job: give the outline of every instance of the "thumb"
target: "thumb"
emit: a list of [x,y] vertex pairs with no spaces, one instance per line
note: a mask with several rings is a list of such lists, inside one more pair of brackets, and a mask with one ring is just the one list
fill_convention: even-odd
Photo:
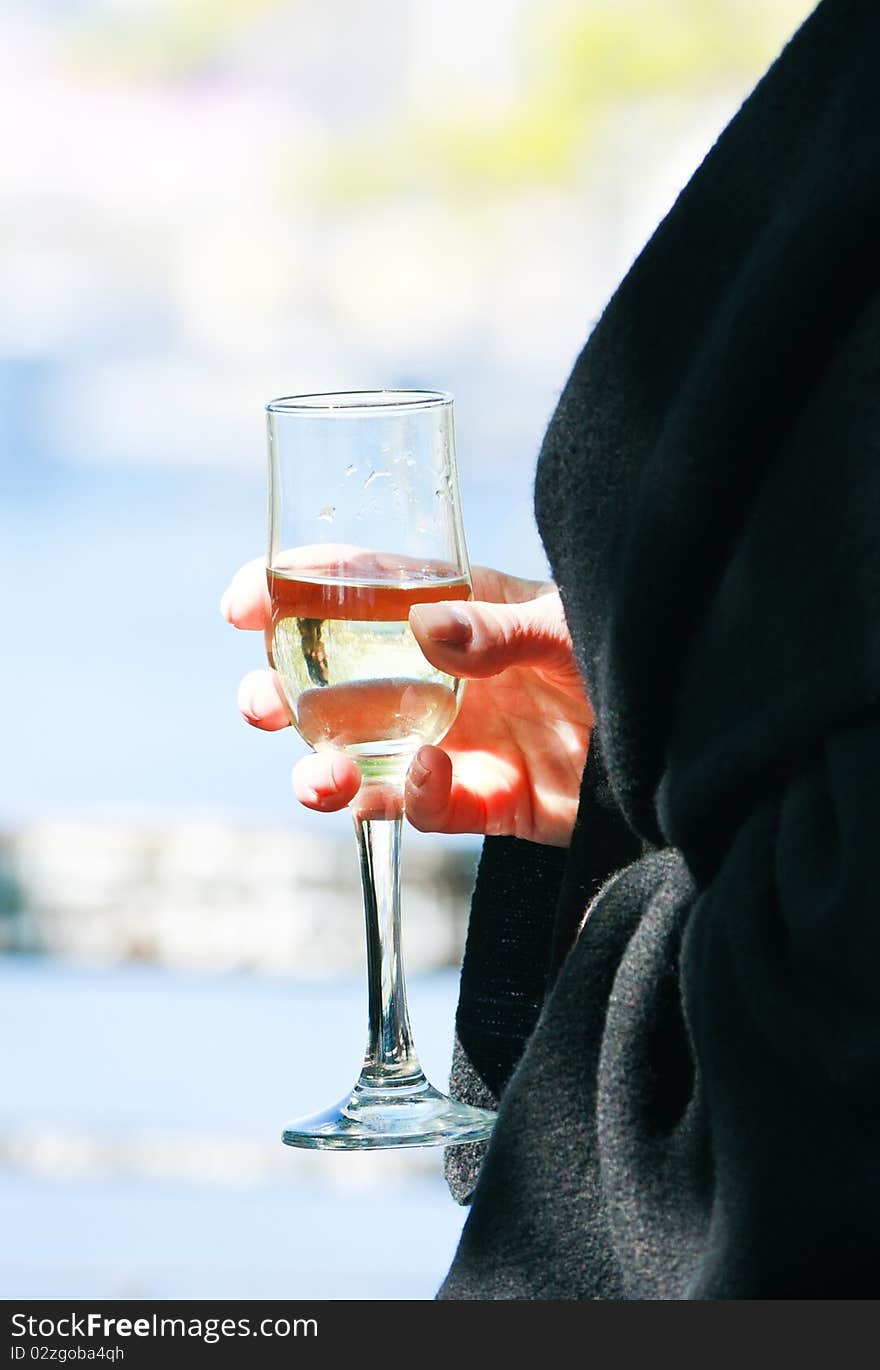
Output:
[[410,609],[410,624],[421,649],[432,664],[454,675],[475,678],[490,677],[513,665],[530,665],[567,674],[574,670],[571,641],[558,591],[554,590],[530,600],[509,604],[500,604],[481,601],[457,601],[420,604]]

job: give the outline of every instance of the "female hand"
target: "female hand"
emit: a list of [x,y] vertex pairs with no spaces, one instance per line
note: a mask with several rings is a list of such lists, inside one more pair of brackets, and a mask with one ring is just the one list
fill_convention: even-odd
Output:
[[[575,662],[559,595],[553,586],[478,567],[473,570],[475,600],[416,605],[410,612],[410,625],[427,659],[441,670],[468,679],[459,714],[441,746],[422,746],[407,776],[405,803],[408,820],[421,831],[507,835],[563,847],[570,841],[593,717]],[[347,753],[322,751],[301,759],[293,770],[294,793],[307,808],[327,812],[341,809],[352,801],[360,787],[360,772]],[[220,605],[225,618],[239,628],[266,631],[270,615],[263,560],[248,563],[236,574]],[[273,671],[263,670],[246,675],[239,690],[239,704],[247,722],[272,731],[290,725],[289,713]]]

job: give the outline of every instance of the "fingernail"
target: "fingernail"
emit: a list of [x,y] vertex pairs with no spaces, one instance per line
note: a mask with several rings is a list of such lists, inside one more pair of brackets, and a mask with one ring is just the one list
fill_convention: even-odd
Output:
[[470,620],[458,611],[443,604],[421,604],[413,607],[410,614],[411,619],[425,636],[435,642],[458,646],[466,646],[473,638],[473,628]]
[[332,758],[330,765],[330,774],[337,789],[341,787],[345,779],[346,772],[344,764],[341,758]]
[[260,715],[257,705],[256,691],[251,691],[246,698],[240,698],[239,703],[240,710],[244,717],[252,721],[259,719]]
[[430,768],[424,764],[421,753],[417,753],[412,762],[408,774],[408,778],[411,784],[416,788],[421,788],[424,784],[430,774]]

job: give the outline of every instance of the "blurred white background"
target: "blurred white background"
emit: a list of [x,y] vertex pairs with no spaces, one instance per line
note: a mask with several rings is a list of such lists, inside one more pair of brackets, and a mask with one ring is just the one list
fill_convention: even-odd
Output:
[[[285,1114],[348,1085],[361,1047],[360,978],[319,990],[291,979],[355,968],[360,952],[352,841],[345,816],[328,821],[296,810],[288,786],[298,741],[249,731],[234,709],[237,677],[262,661],[261,643],[224,625],[216,603],[235,565],[264,549],[264,402],[274,395],[321,389],[423,385],[456,393],[459,457],[471,558],[525,575],[546,574],[531,507],[535,454],[570,366],[614,286],[742,98],[810,6],[807,0],[372,0],[7,0],[0,15],[0,451],[0,582],[7,654],[0,680],[0,931],[11,954],[0,961],[0,1030],[9,1045],[0,1126],[0,1295],[430,1296],[449,1261],[462,1216],[444,1196],[434,1153],[352,1160],[291,1157],[274,1140]],[[455,990],[454,963],[460,953],[469,868],[443,877],[427,865],[423,879],[447,883],[433,920],[428,898],[410,936],[424,980],[422,1052],[447,1068]],[[314,917],[314,863],[350,870],[322,904],[328,936]],[[303,1067],[304,1040],[319,1035],[321,1070]],[[408,847],[442,861],[436,838]],[[389,1250],[375,1260],[378,1228]]]

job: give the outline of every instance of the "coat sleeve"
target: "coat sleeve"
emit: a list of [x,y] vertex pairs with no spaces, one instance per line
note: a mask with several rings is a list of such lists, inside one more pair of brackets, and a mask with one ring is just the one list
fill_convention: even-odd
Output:
[[[495,1107],[538,1020],[545,997],[576,938],[590,900],[611,875],[641,854],[642,846],[622,816],[613,795],[597,743],[591,745],[582,783],[578,814],[569,849],[564,849],[508,838],[485,839],[472,900],[462,971],[450,1087],[453,1096],[482,1107]],[[448,1149],[445,1172],[453,1195],[460,1203],[469,1201],[487,1145],[479,1142]]]

